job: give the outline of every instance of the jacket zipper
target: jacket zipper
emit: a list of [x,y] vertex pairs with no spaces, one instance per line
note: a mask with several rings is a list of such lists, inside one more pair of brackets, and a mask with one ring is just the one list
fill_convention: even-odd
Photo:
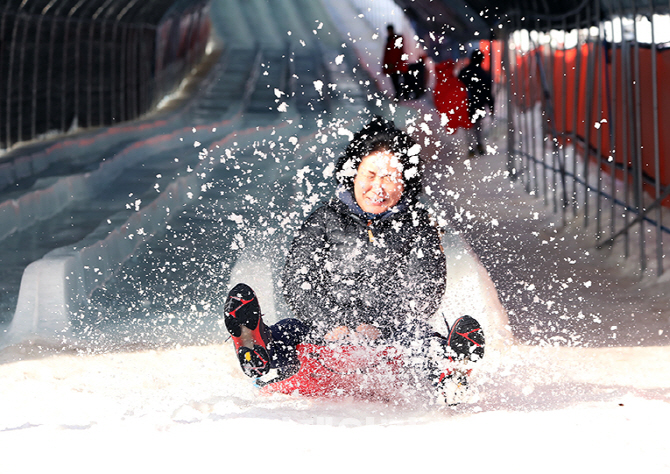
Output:
[[369,241],[370,243],[374,242],[374,237],[371,228],[372,224],[372,220],[368,220],[367,225],[367,230]]

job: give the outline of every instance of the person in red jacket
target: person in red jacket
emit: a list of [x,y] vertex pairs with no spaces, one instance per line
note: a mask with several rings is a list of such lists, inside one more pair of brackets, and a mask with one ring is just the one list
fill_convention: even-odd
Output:
[[387,27],[388,34],[383,56],[383,72],[390,77],[394,87],[395,93],[395,99],[398,100],[403,96],[402,89],[401,77],[407,70],[407,56],[405,52],[403,36],[395,33],[393,25],[389,24]]
[[458,128],[470,129],[473,124],[469,117],[468,108],[468,93],[465,84],[454,75],[455,62],[450,60],[446,60],[435,65],[436,78],[436,82],[433,93],[433,98],[435,106],[442,117],[442,122],[449,134],[455,133]]

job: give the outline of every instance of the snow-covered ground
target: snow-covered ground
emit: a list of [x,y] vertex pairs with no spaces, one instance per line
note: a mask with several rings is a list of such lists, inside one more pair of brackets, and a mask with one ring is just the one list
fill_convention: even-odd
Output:
[[430,141],[427,179],[436,209],[453,210],[454,227],[463,233],[450,236],[448,312],[456,314],[472,311],[488,325],[491,347],[472,379],[481,396],[474,403],[451,407],[431,406],[420,400],[367,401],[310,399],[283,395],[261,396],[239,369],[230,343],[213,342],[97,353],[82,350],[63,354],[63,347],[39,343],[11,346],[0,352],[0,472],[169,472],[256,469],[283,472],[401,471],[416,470],[507,472],[664,472],[670,470],[670,449],[666,435],[670,422],[670,347],[666,346],[670,323],[664,278],[636,278],[634,264],[594,250],[591,242],[581,237],[579,218],[564,227],[540,199],[526,194],[521,183],[512,183],[505,175],[504,130],[496,128],[489,134],[490,155],[467,160],[462,135],[443,136],[437,120],[425,121],[430,103],[414,104],[422,123],[429,124]]

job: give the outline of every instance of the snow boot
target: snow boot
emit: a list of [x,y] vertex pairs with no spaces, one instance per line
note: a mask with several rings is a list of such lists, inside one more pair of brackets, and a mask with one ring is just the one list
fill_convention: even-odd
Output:
[[271,365],[271,360],[268,349],[268,345],[271,337],[270,332],[263,322],[259,303],[254,292],[247,284],[239,283],[229,293],[224,306],[224,319],[226,327],[232,337],[239,362],[244,373],[250,377],[259,377],[269,372]]
[[437,403],[441,405],[454,406],[461,404],[476,403],[479,399],[479,393],[476,387],[470,384],[468,380],[471,370],[454,370],[449,373],[442,373],[439,378],[436,384],[436,389]]
[[484,357],[485,343],[484,334],[479,322],[475,319],[466,315],[456,320],[451,329],[447,338],[447,349],[448,357],[453,360],[468,360],[474,362]]
[[471,384],[469,379],[472,373],[471,363],[475,362],[483,358],[485,344],[483,331],[477,320],[469,316],[463,316],[455,321],[446,337],[434,332],[434,335],[439,342],[439,347],[433,354],[432,363],[430,367],[430,377],[435,390],[436,402],[442,405],[454,406],[463,403],[473,403],[480,399],[477,388]]

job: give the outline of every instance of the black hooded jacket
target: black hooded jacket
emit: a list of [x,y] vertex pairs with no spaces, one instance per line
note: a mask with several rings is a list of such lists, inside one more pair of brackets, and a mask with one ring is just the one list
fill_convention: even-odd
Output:
[[314,211],[304,223],[294,239],[285,265],[283,277],[284,297],[298,318],[311,326],[313,339],[318,340],[332,328],[342,325],[355,329],[359,324],[366,323],[378,327],[386,341],[408,342],[424,335],[427,327],[426,321],[438,308],[446,286],[446,262],[437,229],[429,221],[428,212],[412,199],[410,203],[401,201],[394,210],[380,215],[365,214],[356,204],[350,192],[339,188],[337,196]]

